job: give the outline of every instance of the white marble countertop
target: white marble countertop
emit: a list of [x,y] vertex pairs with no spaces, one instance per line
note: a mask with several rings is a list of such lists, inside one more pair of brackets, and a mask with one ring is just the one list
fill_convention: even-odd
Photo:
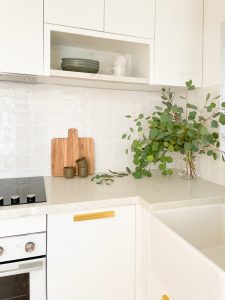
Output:
[[194,181],[184,180],[176,175],[168,177],[163,177],[158,171],[154,171],[153,177],[136,180],[131,176],[116,179],[114,183],[110,186],[104,185],[98,185],[92,182],[90,177],[84,179],[76,177],[72,179],[66,179],[62,177],[45,177],[45,183],[47,198],[47,202],[45,203],[6,207],[0,208],[0,219],[32,215],[51,213],[59,213],[69,211],[78,211],[101,208],[112,206],[125,205],[140,203],[146,205],[151,209],[155,209],[213,203],[223,203],[225,195],[225,187],[200,178]]

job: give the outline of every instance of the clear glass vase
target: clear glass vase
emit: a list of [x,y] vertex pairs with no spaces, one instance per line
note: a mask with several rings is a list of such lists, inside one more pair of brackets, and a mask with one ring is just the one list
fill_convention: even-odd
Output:
[[198,178],[197,169],[197,159],[195,155],[190,151],[188,151],[184,156],[182,160],[180,160],[180,169],[178,174],[184,179],[189,180],[195,180]]

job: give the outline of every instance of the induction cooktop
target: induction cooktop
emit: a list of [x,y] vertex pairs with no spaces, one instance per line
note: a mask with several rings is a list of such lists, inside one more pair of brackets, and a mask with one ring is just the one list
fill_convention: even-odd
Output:
[[30,177],[26,178],[16,178],[4,179],[0,179],[0,206],[4,206],[24,204],[38,203],[47,201],[46,196],[44,181],[44,177]]

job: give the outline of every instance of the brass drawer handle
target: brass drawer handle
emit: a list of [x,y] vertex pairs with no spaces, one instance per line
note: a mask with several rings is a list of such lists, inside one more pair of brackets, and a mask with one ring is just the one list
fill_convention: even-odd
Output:
[[162,300],[170,300],[170,299],[167,295],[163,295],[162,298]]
[[115,212],[113,211],[105,211],[103,212],[92,213],[84,214],[74,215],[73,219],[75,223],[76,222],[79,221],[83,221],[99,219],[107,218],[111,218],[115,217]]

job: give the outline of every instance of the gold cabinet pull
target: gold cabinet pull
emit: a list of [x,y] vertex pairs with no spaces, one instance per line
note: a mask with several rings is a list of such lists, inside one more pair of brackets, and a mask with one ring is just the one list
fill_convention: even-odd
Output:
[[83,214],[74,215],[73,219],[75,223],[76,222],[79,221],[83,221],[99,219],[107,218],[111,218],[115,217],[115,212],[113,211],[104,211],[102,212],[91,213]]
[[170,299],[167,295],[163,295],[162,298],[162,300],[170,300]]

